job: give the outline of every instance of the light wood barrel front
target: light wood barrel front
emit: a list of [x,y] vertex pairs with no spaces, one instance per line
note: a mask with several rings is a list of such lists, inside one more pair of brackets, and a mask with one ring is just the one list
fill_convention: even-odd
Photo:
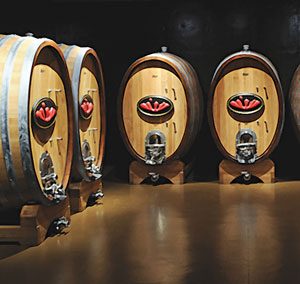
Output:
[[[202,120],[202,91],[196,73],[190,64],[178,56],[168,53],[154,53],[141,58],[135,61],[127,70],[124,76],[121,84],[118,105],[118,122],[125,145],[134,158],[141,161],[145,161],[145,138],[149,132],[157,130],[163,133],[166,139],[165,158],[166,161],[173,159],[183,159],[188,152],[200,128]],[[161,97],[172,102],[174,110],[173,114],[167,119],[161,119],[148,120],[142,119],[138,112],[137,108],[139,101],[148,96]]]
[[[74,162],[72,170],[72,179],[77,180],[84,179],[88,181],[92,179],[88,174],[85,168],[82,155],[82,146],[85,140],[90,146],[91,154],[95,159],[94,163],[97,167],[102,168],[104,155],[106,129],[105,112],[105,98],[104,81],[102,71],[102,67],[98,55],[94,49],[87,47],[81,47],[74,45],[69,46],[65,44],[59,44],[64,54],[68,68],[71,80],[73,94],[75,117],[75,130],[77,134],[74,141]],[[93,110],[91,118],[87,120],[82,119],[80,115],[80,103],[86,94],[93,99]]]
[[[50,39],[39,39],[32,37],[7,36],[0,40],[0,79],[1,137],[0,154],[1,158],[0,165],[0,202],[3,207],[13,207],[28,203],[40,203],[48,205],[52,204],[53,200],[43,192],[44,186],[40,171],[40,161],[43,153],[48,153],[52,160],[54,170],[57,176],[56,183],[62,185],[62,189],[65,190],[70,176],[73,147],[73,126],[72,117],[70,81],[68,75],[67,68],[61,52],[57,44]],[[43,98],[51,99],[58,108],[53,126],[47,130],[39,128],[35,123],[33,110],[38,102]]]
[[[166,157],[170,157],[177,149],[182,142],[183,137],[187,124],[187,102],[184,88],[180,80],[175,74],[168,70],[161,68],[147,68],[141,70],[133,75],[128,82],[124,93],[123,104],[123,114],[125,130],[127,134],[132,146],[141,158],[144,156],[145,150],[145,138],[148,132],[152,130],[159,130],[163,132],[167,138],[166,151]],[[167,122],[158,124],[156,123],[145,123],[139,116],[136,110],[138,101],[147,95],[152,95],[163,96],[168,98],[173,102],[175,111],[173,116]],[[174,98],[173,88],[176,93],[176,101]]]
[[[250,67],[251,68],[241,68],[230,72],[223,77],[218,83],[215,90],[213,102],[213,119],[217,134],[224,147],[229,154],[234,157],[236,152],[236,146],[235,139],[236,135],[240,129],[249,128],[253,130],[257,135],[257,155],[260,156],[269,148],[273,140],[279,121],[279,102],[274,82],[270,75],[259,69]],[[255,93],[259,95],[263,98],[265,105],[265,111],[257,120],[250,122],[241,122],[231,117],[227,110],[227,102],[233,94],[246,93]],[[242,75],[244,74],[249,74],[246,76]]]
[[[250,129],[255,132],[257,140],[257,160],[268,156],[278,143],[282,131],[284,116],[284,103],[282,91],[278,75],[274,67],[265,57],[253,52],[241,52],[232,55],[223,61],[216,70],[215,75],[212,81],[208,107],[209,120],[212,133],[218,147],[225,157],[235,160],[236,150],[236,137],[238,132],[242,129]],[[247,93],[258,95],[262,100],[264,104],[264,110],[258,118],[248,121],[231,116],[228,110],[228,103],[231,97],[238,94],[245,94]]]

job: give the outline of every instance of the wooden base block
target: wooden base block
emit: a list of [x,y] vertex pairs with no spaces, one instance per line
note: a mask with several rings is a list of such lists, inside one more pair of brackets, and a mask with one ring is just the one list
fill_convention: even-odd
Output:
[[227,160],[223,160],[219,165],[219,182],[222,184],[230,184],[235,179],[241,176],[243,172],[247,172],[254,176],[258,178],[265,183],[275,183],[275,167],[274,162],[270,159],[264,159],[263,161],[259,161],[253,164],[246,165]]
[[152,166],[147,164],[136,161],[131,162],[129,169],[129,182],[132,184],[139,184],[143,182],[146,178],[151,177],[150,173],[154,173],[167,179],[174,184],[183,184],[188,165],[186,165],[181,161],[177,160],[165,164]]
[[86,209],[88,201],[91,195],[91,194],[96,193],[100,190],[102,189],[102,183],[101,179],[100,179],[93,181],[89,182],[82,180],[81,182],[71,183],[70,184],[68,188],[68,192],[70,201],[70,206],[71,214],[78,213],[76,212],[81,212]]
[[21,210],[20,215],[20,225],[0,225],[0,242],[18,243],[22,245],[29,246],[33,246],[38,245],[46,239],[48,231],[53,222],[58,219],[62,218],[70,223],[70,208],[68,198],[65,199],[65,200],[56,205],[49,206],[39,205],[24,205]]

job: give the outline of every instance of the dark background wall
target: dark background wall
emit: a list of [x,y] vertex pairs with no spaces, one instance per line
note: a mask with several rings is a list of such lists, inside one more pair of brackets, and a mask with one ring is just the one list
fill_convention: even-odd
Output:
[[[256,1],[201,1],[197,2],[187,1],[87,1],[57,0],[53,1],[26,2],[22,4],[9,2],[7,9],[2,8],[2,14],[0,18],[0,33],[7,34],[14,33],[22,35],[30,31],[37,37],[48,37],[59,43],[73,44],[93,47],[97,52],[101,60],[105,79],[107,118],[107,131],[104,169],[111,174],[106,177],[127,180],[128,165],[131,159],[124,146],[117,126],[116,115],[116,101],[121,80],[128,66],[140,57],[160,50],[161,46],[166,45],[169,51],[180,56],[190,62],[197,72],[204,94],[204,109],[206,105],[209,87],[213,73],[220,61],[226,56],[241,49],[243,44],[250,44],[250,49],[268,57],[278,71],[287,103],[290,81],[300,61],[300,1],[283,1],[279,4]],[[286,103],[286,118],[282,135],[278,146],[270,156],[276,164],[276,176],[280,179],[300,179],[300,170],[298,166],[300,158],[299,143],[291,124],[290,109]],[[202,181],[218,178],[218,165],[222,158],[215,145],[210,133],[205,112],[200,133],[193,149],[197,158],[191,180]],[[18,16],[12,14],[17,8]]]

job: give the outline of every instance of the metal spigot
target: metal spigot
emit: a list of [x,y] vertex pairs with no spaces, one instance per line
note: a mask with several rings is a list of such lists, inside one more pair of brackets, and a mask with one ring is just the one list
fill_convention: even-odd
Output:
[[241,174],[245,182],[246,181],[250,181],[251,177],[251,173],[250,173],[247,171],[241,171]]
[[155,183],[159,180],[160,175],[154,172],[150,172],[148,173],[152,182]]

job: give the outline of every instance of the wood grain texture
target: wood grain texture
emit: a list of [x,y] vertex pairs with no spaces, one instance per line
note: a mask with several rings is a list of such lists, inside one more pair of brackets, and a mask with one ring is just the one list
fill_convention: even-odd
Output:
[[101,106],[99,92],[99,87],[97,81],[97,79],[93,73],[87,68],[83,67],[81,71],[80,77],[79,96],[79,102],[85,94],[89,94],[93,99],[94,108],[90,123],[88,128],[85,128],[82,124],[84,123],[79,123],[80,135],[80,141],[82,146],[83,141],[88,141],[89,144],[91,148],[92,157],[93,155],[96,159],[94,164],[99,165],[99,160],[102,160],[103,152],[100,153],[100,148],[101,142],[104,143],[101,139],[101,133],[102,129],[101,124]]
[[[235,162],[235,141],[237,132],[241,128],[250,128],[255,131],[257,138],[257,160],[263,159],[269,156],[279,142],[284,123],[285,115],[285,108],[283,92],[278,74],[275,68],[272,64],[269,59],[260,54],[250,51],[242,51],[233,54],[225,58],[218,66],[212,79],[209,94],[207,112],[210,129],[217,146],[223,156]],[[253,93],[258,95],[264,100],[265,106],[264,112],[259,118],[252,122],[245,123],[232,118],[228,112],[226,104],[230,96],[240,93]]]
[[[41,188],[43,187],[39,168],[39,161],[42,154],[46,151],[50,154],[52,160],[55,167],[55,171],[58,177],[57,182],[62,185],[66,172],[66,164],[69,163],[68,150],[69,141],[68,132],[68,111],[64,83],[58,73],[49,66],[43,64],[39,64],[34,66],[32,74],[29,105],[30,126],[32,123],[31,110],[34,104],[43,97],[49,97],[54,101],[58,108],[55,125],[51,136],[45,143],[41,143],[34,135],[34,131],[39,131],[32,128],[30,128],[31,151],[33,158],[35,171]],[[62,90],[59,92],[47,92],[52,89],[53,90]]]
[[[98,180],[87,182],[83,180],[81,182],[71,183],[70,184],[68,188],[68,192],[70,207],[71,214],[73,214],[84,211],[87,208],[89,199],[91,195],[96,193],[100,190],[102,190],[102,182],[99,178]],[[97,202],[96,200],[96,204],[98,204]]]
[[[148,132],[152,130],[159,130],[163,132],[166,137],[166,161],[187,158],[187,154],[190,150],[201,127],[203,112],[202,90],[196,73],[192,66],[185,60],[173,54],[167,53],[153,53],[138,59],[134,63],[130,65],[123,77],[119,92],[117,113],[118,117],[118,125],[126,147],[132,156],[139,161],[144,161],[145,149],[145,139]],[[149,95],[162,96],[169,98],[174,103],[174,112],[171,118],[162,122],[158,121],[150,123],[140,118],[137,112],[137,102],[142,98]]]
[[[236,135],[240,129],[250,128],[257,134],[257,155],[260,156],[264,154],[272,142],[279,122],[279,102],[274,82],[272,78],[262,70],[250,67],[251,68],[243,68],[232,71],[226,74],[218,83],[215,90],[213,101],[213,120],[217,134],[225,149],[234,158],[236,151]],[[227,110],[227,103],[230,97],[240,93],[253,93],[259,95],[263,100],[265,104],[265,109],[263,114],[257,120],[250,122],[241,122],[232,118]],[[246,76],[242,75],[244,74],[249,74]]]
[[[103,72],[100,60],[98,55],[94,49],[87,47],[84,48],[79,46],[73,45],[60,44],[60,48],[64,53],[70,76],[72,85],[74,105],[76,135],[74,145],[75,148],[74,153],[75,156],[74,163],[72,170],[72,179],[79,181],[82,177],[86,180],[90,179],[85,170],[81,150],[83,141],[87,141],[91,148],[91,153],[96,159],[94,164],[102,169],[103,163],[105,146],[106,124],[105,90]],[[83,120],[80,116],[80,101],[84,95],[89,95],[92,97],[94,106],[93,113],[91,119],[88,121]]]
[[142,183],[145,179],[150,177],[149,172],[155,171],[155,173],[167,179],[174,184],[183,184],[185,176],[185,166],[186,166],[183,162],[176,160],[160,165],[156,165],[153,169],[153,167],[137,161],[132,161],[129,168],[129,182],[132,184],[138,184]]
[[[58,176],[58,182],[65,189],[69,179],[71,167],[73,144],[73,123],[72,118],[73,112],[70,108],[71,96],[70,81],[62,52],[54,41],[47,39],[37,39],[33,37],[23,37],[11,35],[1,38],[0,45],[0,58],[4,65],[0,70],[1,104],[2,108],[1,141],[0,161],[1,167],[0,181],[1,187],[0,201],[3,207],[17,207],[30,202],[41,203],[48,206],[52,202],[41,192],[44,187],[41,181],[39,163],[41,154],[48,151],[53,161],[54,170]],[[35,127],[32,121],[32,109],[37,100],[50,96],[58,106],[58,110],[55,124],[46,141],[42,141],[38,138],[42,130]],[[59,92],[48,92],[52,90],[59,90]]]
[[258,178],[265,183],[275,183],[275,163],[270,159],[268,158],[254,164],[246,165],[242,165],[232,161],[228,160],[223,160],[219,165],[219,182],[222,184],[229,184],[233,182],[237,178],[241,176],[241,171],[246,171],[252,175]]
[[[184,89],[182,84],[178,77],[170,71],[160,68],[148,68],[139,71],[132,76],[128,82],[124,93],[123,104],[123,113],[125,129],[132,146],[141,158],[143,158],[145,153],[145,138],[148,132],[155,130],[158,130],[164,133],[166,137],[166,157],[171,156],[179,146],[182,140],[185,129],[187,126],[187,103]],[[139,117],[137,110],[137,104],[139,100],[148,95],[162,96],[166,97],[172,101],[174,105],[174,113],[172,117],[164,123],[152,123],[146,122]],[[174,95],[172,89],[174,89],[176,93],[176,100],[174,99]]]
[[63,217],[70,222],[71,221],[70,217],[71,215],[69,201],[70,200],[66,199],[60,203],[53,206],[35,205],[25,205],[21,208],[19,220],[20,224],[18,225],[0,225],[0,243],[4,242],[15,242],[21,245],[28,246],[35,246],[39,245],[46,240],[48,231],[53,221],[57,220],[59,218]]

